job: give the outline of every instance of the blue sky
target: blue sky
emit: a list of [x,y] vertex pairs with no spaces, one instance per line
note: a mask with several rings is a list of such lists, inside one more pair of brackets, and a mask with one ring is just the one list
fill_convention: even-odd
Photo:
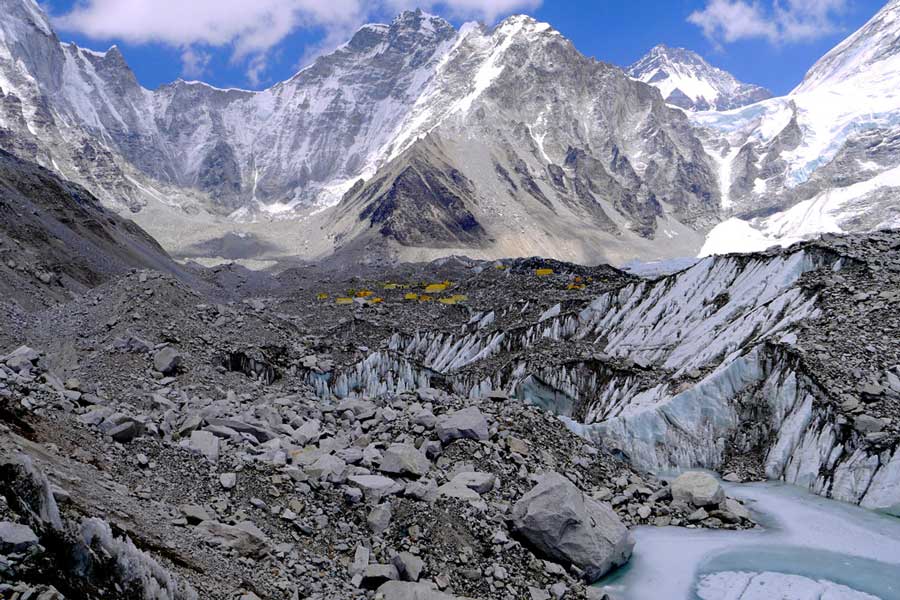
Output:
[[741,80],[766,86],[778,95],[789,92],[819,57],[870,18],[884,3],[874,0],[631,0],[627,2],[602,0],[251,0],[38,0],[54,18],[61,38],[99,51],[116,42],[143,85],[152,88],[180,77],[203,80],[220,87],[262,88],[289,77],[312,58],[346,40],[362,22],[389,20],[398,10],[418,6],[445,17],[457,26],[468,19],[493,23],[508,14],[523,12],[548,22],[574,42],[582,53],[620,66],[632,63],[658,42],[695,50],[715,65],[732,72]]

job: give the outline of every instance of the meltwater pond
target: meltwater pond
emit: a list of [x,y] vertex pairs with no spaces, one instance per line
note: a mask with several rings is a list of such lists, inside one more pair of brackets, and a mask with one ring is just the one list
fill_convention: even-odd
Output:
[[722,531],[676,528],[637,527],[634,531],[636,541],[635,552],[628,564],[597,584],[615,597],[630,600],[900,600],[900,519],[820,497],[786,484],[768,482],[727,486],[728,495],[744,500],[762,527],[749,531]]

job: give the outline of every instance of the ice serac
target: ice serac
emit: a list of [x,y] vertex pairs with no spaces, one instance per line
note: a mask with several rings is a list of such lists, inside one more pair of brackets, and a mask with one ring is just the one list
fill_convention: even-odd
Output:
[[788,95],[731,111],[697,114],[692,117],[708,150],[718,163],[724,216],[732,217],[712,230],[702,254],[762,248],[775,244],[784,245],[825,232],[864,231],[900,226],[900,210],[896,207],[900,189],[900,60],[896,40],[900,32],[900,2],[888,2],[868,23],[828,53],[810,69],[802,83]]
[[[878,256],[857,251],[842,238],[829,236],[824,241],[804,243],[787,250],[751,254],[708,257],[677,273],[652,279],[629,279],[593,299],[541,307],[530,321],[520,322],[521,305],[495,306],[492,320],[477,314],[460,331],[426,330],[394,334],[379,351],[318,387],[325,398],[332,388],[340,397],[381,393],[398,393],[436,381],[469,398],[491,396],[498,391],[556,413],[578,433],[652,472],[700,468],[723,471],[750,459],[756,476],[787,481],[822,495],[894,514],[900,513],[900,455],[894,434],[887,430],[891,410],[881,403],[900,394],[900,366],[894,356],[875,359],[868,354],[890,345],[890,327],[865,323],[897,297]],[[895,234],[874,235],[872,244],[890,265],[896,252]],[[824,350],[826,344],[847,335],[847,347]],[[882,292],[859,294],[855,291],[871,285]],[[881,381],[867,391],[865,381]],[[501,324],[513,317],[515,326]]]
[[668,103],[690,111],[727,110],[738,108],[773,97],[772,92],[760,86],[740,82],[731,74],[710,64],[695,52],[682,48],[673,48],[663,45],[657,45],[638,61],[626,69],[627,75],[657,88]]

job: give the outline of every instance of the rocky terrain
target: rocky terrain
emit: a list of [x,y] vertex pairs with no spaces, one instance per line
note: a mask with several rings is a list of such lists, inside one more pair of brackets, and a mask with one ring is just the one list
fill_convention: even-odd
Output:
[[[763,254],[709,258],[676,273],[647,279],[608,267],[584,267],[540,258],[487,262],[458,258],[386,268],[334,271],[327,265],[295,267],[272,277],[231,266],[192,270],[202,286],[146,268],[116,275],[70,299],[60,300],[46,283],[45,307],[18,307],[18,321],[3,323],[0,375],[3,465],[0,469],[0,592],[12,598],[600,598],[604,594],[588,585],[628,561],[634,543],[627,529],[636,525],[741,529],[755,526],[749,508],[725,496],[717,480],[696,467],[718,471],[728,482],[778,478],[827,496],[894,513],[900,509],[898,323],[900,236],[889,232],[866,236],[834,237]],[[688,471],[671,482],[656,475],[672,469]]]

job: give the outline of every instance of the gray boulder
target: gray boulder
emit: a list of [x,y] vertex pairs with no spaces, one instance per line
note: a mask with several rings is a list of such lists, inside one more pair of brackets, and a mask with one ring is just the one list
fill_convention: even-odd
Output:
[[159,372],[165,375],[172,375],[176,373],[182,362],[182,356],[172,347],[168,346],[161,349],[154,355],[153,360],[154,369]]
[[244,521],[232,526],[211,520],[207,520],[200,523],[194,530],[197,535],[206,542],[210,544],[232,549],[240,556],[261,556],[268,550],[268,541],[264,533],[249,521]]
[[443,415],[437,419],[436,431],[439,438],[443,444],[459,439],[487,440],[489,436],[489,427],[486,419],[480,410],[476,407],[469,407],[464,409]]
[[7,521],[0,522],[0,554],[20,553],[25,551],[30,547],[36,545],[39,541],[35,533],[27,526]]
[[630,558],[634,543],[626,527],[612,509],[587,497],[569,480],[557,473],[548,473],[538,477],[538,483],[515,504],[512,511],[512,518],[514,529],[545,557],[561,563],[574,565],[583,571],[585,580],[593,582],[615,567],[624,564]]
[[392,444],[382,455],[381,462],[379,468],[382,472],[399,475],[411,475],[415,477],[421,477],[427,474],[431,466],[430,462],[423,453],[413,446],[408,444]]
[[212,463],[217,463],[219,456],[219,439],[209,432],[205,431],[193,431],[191,434],[189,444],[190,449],[204,456]]
[[402,579],[413,582],[418,581],[425,565],[422,559],[408,552],[401,552],[393,557],[392,562]]
[[725,499],[725,493],[719,482],[710,474],[699,471],[690,471],[681,474],[672,482],[671,487],[673,501],[685,503],[697,507],[703,507],[717,505]]
[[463,598],[447,594],[439,591],[432,584],[424,583],[418,583],[390,581],[380,586],[377,590],[377,597],[381,597],[385,600],[464,600]]

